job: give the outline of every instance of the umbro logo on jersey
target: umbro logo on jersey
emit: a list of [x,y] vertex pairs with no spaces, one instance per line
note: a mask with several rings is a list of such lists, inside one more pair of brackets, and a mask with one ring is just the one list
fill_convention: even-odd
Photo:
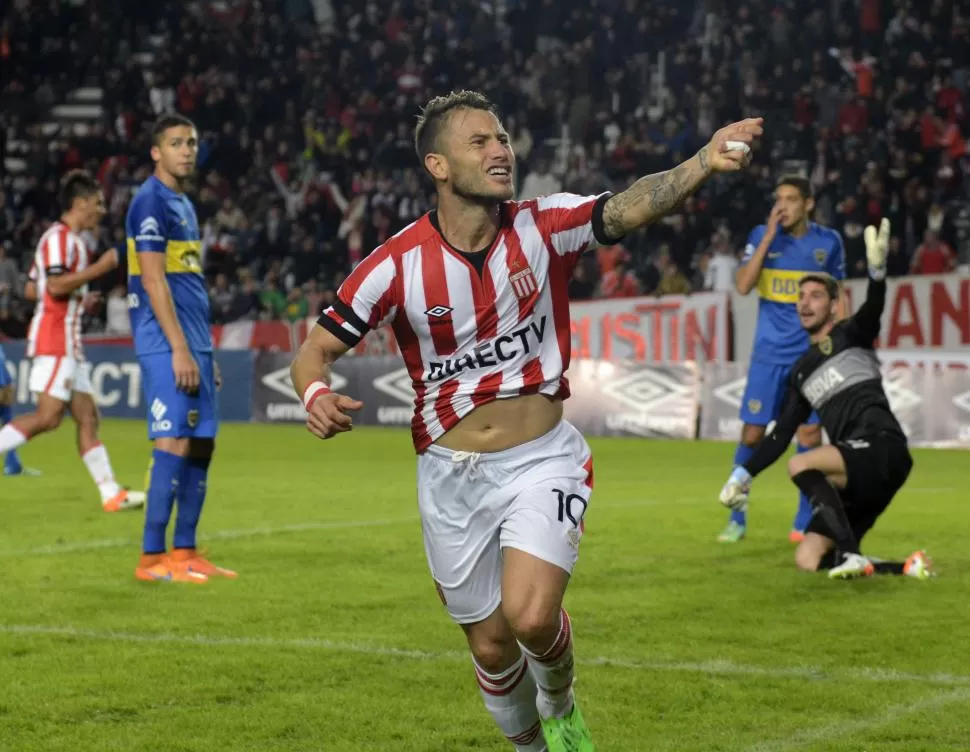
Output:
[[428,309],[425,313],[429,318],[438,319],[444,318],[453,311],[453,308],[441,305],[437,305]]
[[776,252],[772,253],[769,253],[767,257],[770,259],[776,259],[781,258],[783,254],[780,252]]

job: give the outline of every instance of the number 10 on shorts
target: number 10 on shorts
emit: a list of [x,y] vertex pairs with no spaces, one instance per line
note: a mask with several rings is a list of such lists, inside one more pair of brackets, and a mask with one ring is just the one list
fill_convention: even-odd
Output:
[[[566,518],[577,528],[582,522],[588,503],[582,496],[575,494],[566,494],[563,490],[557,489],[551,489],[557,495],[558,503],[558,522],[564,522]],[[581,510],[577,505],[581,505]],[[578,510],[578,517],[576,513]]]

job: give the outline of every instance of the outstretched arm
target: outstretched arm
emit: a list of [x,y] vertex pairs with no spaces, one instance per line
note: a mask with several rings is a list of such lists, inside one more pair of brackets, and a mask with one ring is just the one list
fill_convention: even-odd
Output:
[[865,301],[849,322],[849,332],[855,343],[870,348],[879,334],[881,318],[885,307],[887,285],[885,280],[890,232],[890,221],[884,218],[881,222],[878,230],[872,225],[865,229],[864,238],[866,243],[869,280]]
[[749,163],[749,153],[739,148],[727,150],[727,142],[740,142],[749,146],[763,131],[761,118],[750,118],[727,126],[716,132],[710,142],[691,158],[671,170],[642,177],[626,190],[611,197],[605,204],[603,213],[604,229],[611,238],[620,238],[632,231],[650,224],[677,208],[713,173],[738,171]]

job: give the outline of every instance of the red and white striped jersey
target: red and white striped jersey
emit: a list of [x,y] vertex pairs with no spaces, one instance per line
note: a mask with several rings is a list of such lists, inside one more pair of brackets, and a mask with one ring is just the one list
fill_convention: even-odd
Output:
[[81,303],[85,290],[81,288],[65,298],[55,298],[48,293],[47,284],[49,277],[65,273],[77,273],[89,265],[89,254],[83,239],[62,222],[55,222],[44,234],[39,241],[29,275],[37,286],[37,303],[28,334],[28,356],[50,355],[83,359],[83,352],[81,344]]
[[[502,203],[500,230],[491,247],[482,254],[464,254],[450,247],[438,230],[434,212],[423,216],[373,251],[344,281],[334,305],[323,312],[318,322],[352,348],[371,329],[389,321],[411,377],[416,397],[412,422],[413,441],[419,454],[476,408],[494,400],[538,393],[566,399],[570,391],[564,374],[569,364],[571,343],[568,284],[581,253],[597,245],[612,243],[603,230],[602,211],[609,194],[583,197],[571,194],[557,194],[537,199]],[[480,272],[468,258],[473,256],[482,262]]]

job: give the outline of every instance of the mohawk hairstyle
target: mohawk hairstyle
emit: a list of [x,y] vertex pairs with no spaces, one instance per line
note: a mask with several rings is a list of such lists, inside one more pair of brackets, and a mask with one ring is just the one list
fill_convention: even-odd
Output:
[[497,116],[497,107],[484,95],[478,92],[465,90],[457,90],[445,95],[432,98],[422,109],[418,117],[415,133],[415,147],[419,161],[423,166],[426,155],[435,151],[438,137],[451,112],[458,109],[473,109],[487,111]]

